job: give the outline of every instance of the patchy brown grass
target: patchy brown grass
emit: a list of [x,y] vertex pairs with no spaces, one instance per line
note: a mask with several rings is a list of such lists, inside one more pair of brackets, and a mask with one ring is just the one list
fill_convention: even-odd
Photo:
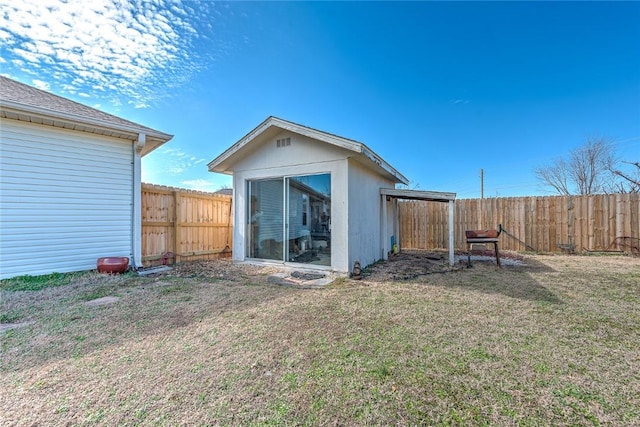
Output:
[[[498,269],[491,263],[475,262],[474,268],[445,272],[420,268],[421,258],[412,259],[419,266],[399,268],[412,273],[402,275],[395,260],[366,269],[363,281],[339,280],[326,289],[303,290],[275,285],[267,279],[274,269],[232,265],[226,261],[193,264],[159,277],[81,275],[67,285],[35,291],[2,291],[2,314],[23,327],[1,332],[0,425],[524,425],[640,425],[640,259],[623,257],[525,256],[525,265]],[[117,302],[91,307],[86,301],[107,296],[118,297]]]

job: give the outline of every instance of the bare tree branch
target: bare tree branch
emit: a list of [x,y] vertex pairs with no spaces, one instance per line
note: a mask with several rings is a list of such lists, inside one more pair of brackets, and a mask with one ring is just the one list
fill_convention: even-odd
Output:
[[586,195],[612,191],[619,191],[620,187],[613,174],[614,167],[616,160],[614,146],[608,138],[592,136],[587,138],[586,143],[570,151],[567,161],[563,158],[555,160],[551,165],[534,169],[535,174],[542,184],[553,188],[557,193],[562,195],[575,194]]
[[604,190],[603,178],[607,171],[609,171],[614,159],[612,152],[612,145],[607,139],[594,136],[587,139],[585,144],[571,151],[569,171],[571,177],[578,189],[579,194],[584,195],[595,194]]
[[568,178],[569,174],[568,169],[568,165],[564,159],[557,159],[551,166],[543,167],[535,169],[534,173],[543,184],[553,187],[558,194],[565,195],[571,194],[568,185]]
[[621,171],[617,169],[612,169],[612,173],[628,181],[629,188],[627,190],[622,184],[622,189],[627,191],[620,191],[623,192],[629,192],[636,193],[640,192],[640,162],[627,162],[623,162],[634,166],[637,168],[636,172],[635,177]]

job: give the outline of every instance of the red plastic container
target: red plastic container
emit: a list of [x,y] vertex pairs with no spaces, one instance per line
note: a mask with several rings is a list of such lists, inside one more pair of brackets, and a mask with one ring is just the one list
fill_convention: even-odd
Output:
[[97,260],[97,268],[99,273],[118,274],[123,273],[127,271],[129,266],[129,257],[104,257]]

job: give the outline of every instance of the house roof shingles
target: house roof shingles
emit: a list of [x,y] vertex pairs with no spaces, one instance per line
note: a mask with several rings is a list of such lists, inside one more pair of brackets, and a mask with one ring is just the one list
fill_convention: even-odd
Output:
[[0,75],[0,104],[1,116],[21,120],[27,119],[35,123],[51,124],[63,127],[63,123],[70,123],[73,129],[77,130],[129,139],[135,134],[145,134],[151,146],[143,150],[143,155],[162,144],[170,140],[173,136],[122,118],[54,94],[5,77]]

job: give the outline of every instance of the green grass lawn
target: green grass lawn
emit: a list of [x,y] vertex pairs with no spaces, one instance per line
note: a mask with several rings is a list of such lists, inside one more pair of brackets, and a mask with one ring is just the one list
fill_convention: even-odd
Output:
[[[188,266],[163,277],[76,275],[59,286],[29,286],[30,280],[1,282],[2,323],[23,323],[22,327],[0,332],[0,425],[534,425],[640,425],[640,259],[627,257],[527,256],[525,265],[498,269],[491,263],[476,263],[474,268],[440,274],[425,274],[399,281],[388,280],[393,263],[381,263],[368,270],[363,281],[340,280],[325,289],[304,290],[274,285],[267,278],[274,270],[215,261],[190,271]],[[119,299],[109,305],[89,306],[85,302],[108,295]]]

